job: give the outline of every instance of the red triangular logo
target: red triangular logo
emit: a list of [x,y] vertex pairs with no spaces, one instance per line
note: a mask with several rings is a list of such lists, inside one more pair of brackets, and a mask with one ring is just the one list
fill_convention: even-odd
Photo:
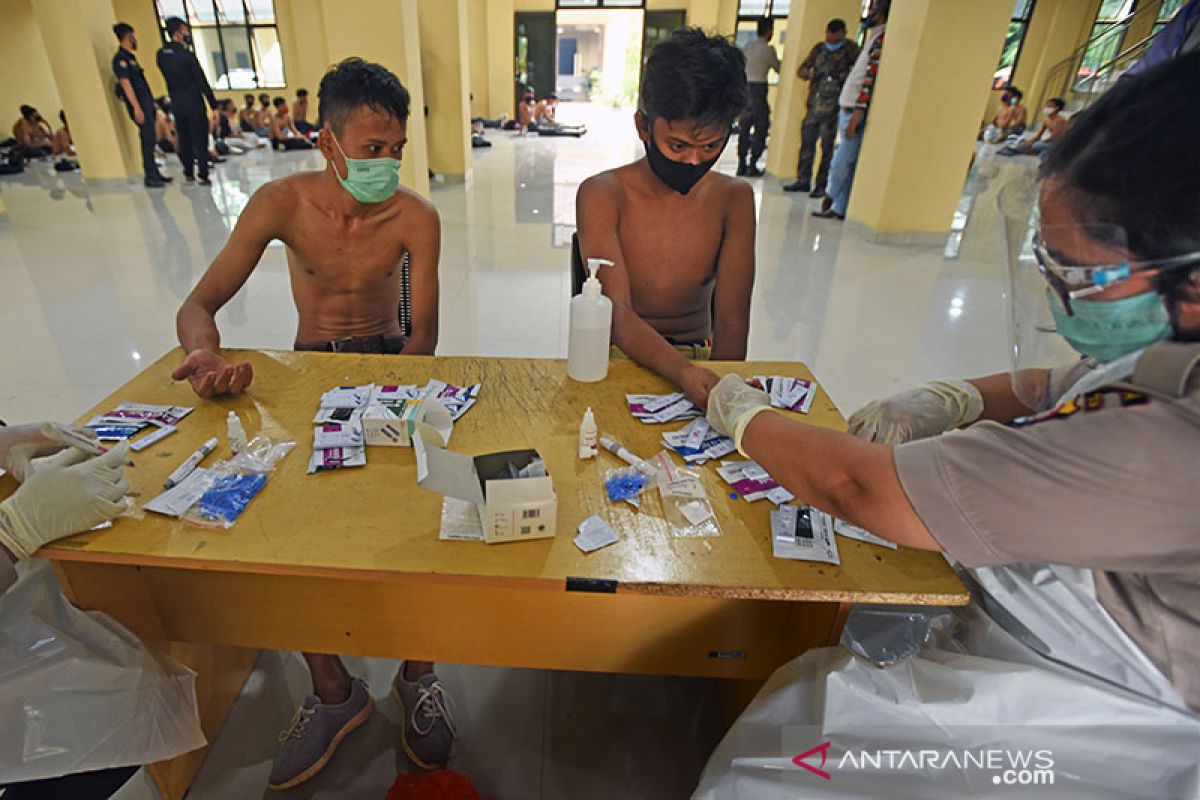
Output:
[[[831,745],[831,741],[827,741],[791,759],[794,764],[807,770],[827,780],[831,780],[831,775],[822,769],[825,765],[827,757],[827,752]],[[805,762],[805,759],[818,753],[819,752],[821,757],[820,768],[811,765]]]

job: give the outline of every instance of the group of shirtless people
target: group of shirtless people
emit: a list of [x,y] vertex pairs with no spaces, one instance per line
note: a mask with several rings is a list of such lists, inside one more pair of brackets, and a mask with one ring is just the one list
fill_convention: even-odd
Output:
[[[296,349],[410,355],[434,353],[438,338],[440,223],[435,206],[398,183],[399,164],[407,139],[409,95],[395,76],[381,66],[350,58],[327,71],[319,91],[320,130],[315,143],[327,162],[323,171],[302,172],[265,184],[251,197],[229,239],[177,313],[177,332],[187,355],[174,374],[203,398],[243,392],[255,378],[249,363],[233,363],[222,354],[215,314],[245,284],[271,240],[284,242],[298,317]],[[702,408],[719,378],[699,361],[745,359],[755,264],[755,216],[752,189],[745,181],[711,171],[728,141],[733,123],[746,104],[744,58],[727,40],[684,28],[656,47],[646,66],[635,126],[648,154],[636,162],[589,177],[578,189],[577,224],[581,254],[614,262],[600,277],[613,305],[613,343],[624,355],[673,382]],[[374,704],[361,681],[351,676],[336,655],[304,654],[315,690],[286,732],[269,783],[275,789],[301,784],[322,769],[343,737],[367,719]],[[455,735],[448,700],[431,663],[407,661],[393,681],[393,693],[405,711],[402,745],[416,765],[432,769],[446,764]],[[410,270],[411,330],[401,330],[398,315],[405,254]],[[261,125],[261,112],[246,108],[238,116],[251,126]]]
[[74,148],[65,115],[61,110],[59,115],[62,125],[56,132],[35,107],[23,104],[20,108],[20,116],[12,128],[12,136],[24,150],[29,157],[62,156],[74,154]]
[[[236,131],[255,134],[270,141],[275,149],[313,149],[308,135],[317,128],[308,121],[308,91],[302,88],[297,90],[296,101],[289,107],[285,98],[276,96],[273,100],[268,93],[261,93],[257,96],[258,106],[255,105],[255,95],[247,93],[244,97],[244,105],[236,114]],[[224,101],[216,113],[225,113],[228,119],[232,120],[232,101]]]

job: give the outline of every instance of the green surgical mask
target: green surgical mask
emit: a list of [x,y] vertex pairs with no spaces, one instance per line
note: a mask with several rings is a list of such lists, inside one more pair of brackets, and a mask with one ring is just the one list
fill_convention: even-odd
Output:
[[399,186],[400,178],[399,173],[401,161],[388,157],[365,159],[355,159],[348,157],[335,135],[333,139],[347,164],[347,176],[343,178],[334,167],[339,183],[356,200],[363,203],[379,203],[387,200],[395,194]]
[[1057,295],[1048,289],[1047,297],[1058,331],[1075,350],[1102,363],[1106,363],[1170,337],[1172,330],[1169,316],[1159,292],[1151,291],[1112,301],[1077,299],[1071,301],[1072,315],[1068,315]]

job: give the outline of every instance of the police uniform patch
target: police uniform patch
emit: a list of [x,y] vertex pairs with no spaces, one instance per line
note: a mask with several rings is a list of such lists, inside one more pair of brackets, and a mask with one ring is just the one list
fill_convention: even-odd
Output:
[[1108,401],[1110,397],[1116,399],[1120,407],[1143,405],[1149,403],[1149,397],[1142,393],[1110,388],[1103,388],[1069,399],[1056,407],[1036,414],[1018,418],[1009,423],[1010,427],[1020,428],[1054,419],[1068,418],[1081,411],[1092,412],[1112,406]]
[[123,68],[127,66],[128,66],[127,62],[123,60],[122,60],[118,62],[118,65]]

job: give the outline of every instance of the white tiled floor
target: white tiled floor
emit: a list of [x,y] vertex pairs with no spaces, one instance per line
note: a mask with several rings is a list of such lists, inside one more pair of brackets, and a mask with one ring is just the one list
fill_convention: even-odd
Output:
[[[139,187],[96,189],[35,163],[27,173],[0,179],[0,317],[8,344],[0,358],[0,416],[10,420],[75,417],[175,344],[173,317],[178,304],[222,246],[248,197],[260,184],[296,170],[322,167],[318,154],[257,152],[218,166],[213,190],[179,186],[152,193]],[[755,180],[759,209],[758,258],[750,337],[750,358],[805,361],[845,412],[874,397],[935,377],[978,375],[1010,368],[1008,270],[1000,243],[994,194],[1007,172],[1028,164],[986,165],[973,173],[962,208],[969,222],[956,259],[946,259],[940,247],[871,245],[837,223],[810,218],[815,201],[781,192],[776,179]],[[439,670],[457,700],[463,741],[453,767],[472,777],[486,798],[686,796],[722,729],[715,686],[704,681],[552,673],[446,665]],[[466,184],[436,185],[432,194],[443,222],[440,353],[556,357],[566,355],[569,247],[576,186],[586,176],[640,155],[630,114],[567,106],[562,117],[584,116],[592,132],[582,139],[515,138],[508,132],[488,131],[495,147],[475,151],[475,172]],[[297,655],[267,652],[217,741],[189,796],[195,799],[262,797],[278,731],[308,690],[307,675]],[[381,797],[405,761],[398,748],[399,712],[386,695],[396,662],[350,659],[352,671],[367,678],[379,707],[368,726],[347,742],[324,774],[289,795],[320,798]],[[218,317],[226,346],[288,348],[296,324],[282,247],[275,243],[246,286]],[[157,796],[141,774],[119,796],[125,800]],[[718,169],[733,172],[732,146]]]

